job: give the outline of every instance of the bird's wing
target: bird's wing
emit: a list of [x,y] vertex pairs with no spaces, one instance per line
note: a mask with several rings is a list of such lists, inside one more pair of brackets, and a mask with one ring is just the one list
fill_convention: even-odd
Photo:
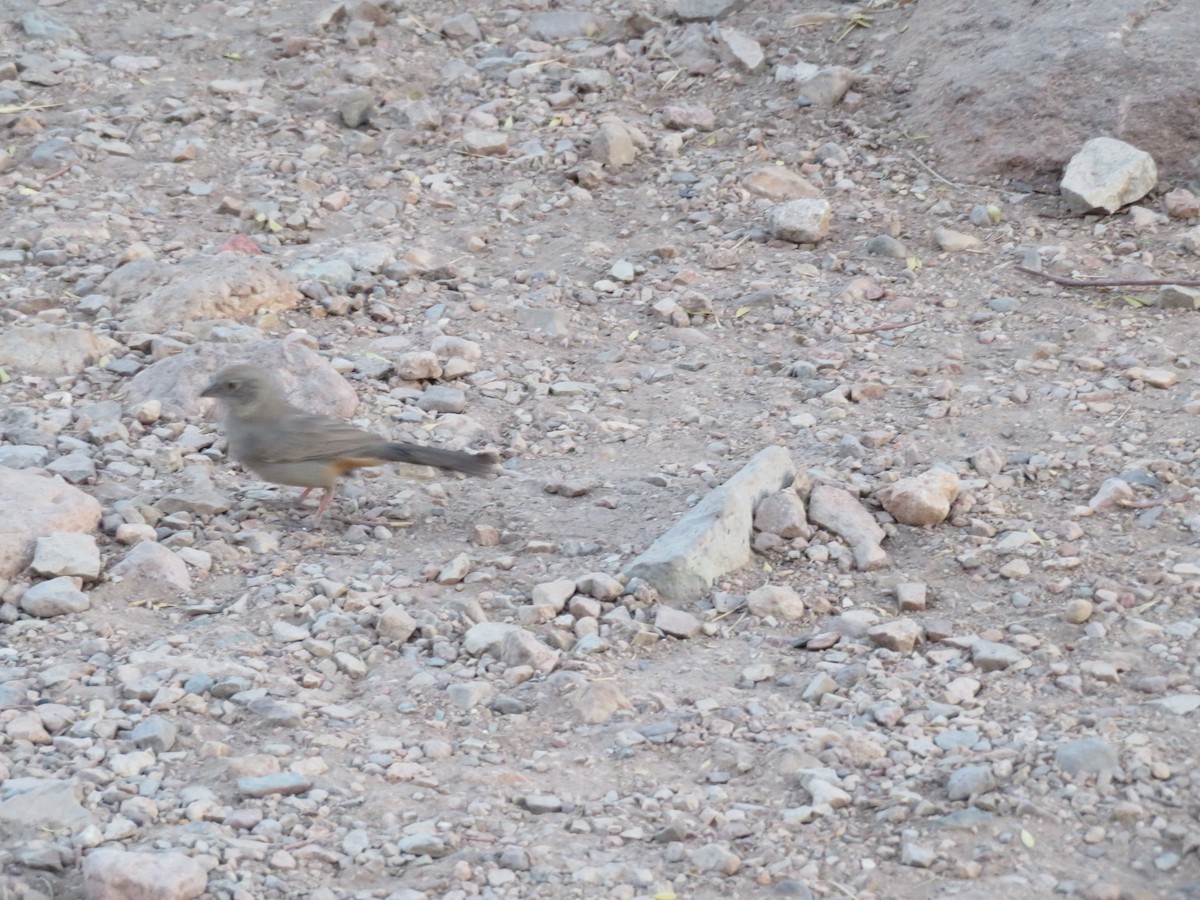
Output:
[[248,440],[243,442],[238,455],[247,462],[284,463],[370,458],[384,442],[382,438],[344,422],[322,416],[299,413],[290,413],[275,420],[260,422],[250,430]]

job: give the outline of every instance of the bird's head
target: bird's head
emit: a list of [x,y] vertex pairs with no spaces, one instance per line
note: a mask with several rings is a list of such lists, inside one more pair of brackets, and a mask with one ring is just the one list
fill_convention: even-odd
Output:
[[252,408],[279,395],[279,390],[270,374],[266,370],[251,364],[237,364],[226,367],[216,374],[211,382],[201,393],[201,397],[211,398],[225,402],[231,410]]

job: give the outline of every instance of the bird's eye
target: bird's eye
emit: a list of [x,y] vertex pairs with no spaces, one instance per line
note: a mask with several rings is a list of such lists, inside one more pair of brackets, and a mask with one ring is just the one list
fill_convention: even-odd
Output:
[[231,391],[237,390],[239,386],[239,382],[235,381],[228,381],[226,384],[226,388]]

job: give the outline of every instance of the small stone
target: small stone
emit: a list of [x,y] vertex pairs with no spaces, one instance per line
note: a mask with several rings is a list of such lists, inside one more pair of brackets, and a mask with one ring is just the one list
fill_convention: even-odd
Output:
[[61,615],[82,612],[91,607],[91,601],[87,594],[79,590],[76,580],[66,575],[32,585],[22,596],[20,602],[20,608],[28,614],[41,618],[49,618]]
[[900,618],[871,627],[866,634],[872,642],[879,646],[904,655],[910,655],[922,636],[922,630],[919,624],[914,620],[906,618]]
[[948,470],[936,468],[914,478],[906,478],[878,490],[875,495],[882,505],[899,523],[915,526],[933,526],[944,520],[949,513],[951,503],[957,498],[960,488],[957,474]]
[[467,711],[486,705],[495,698],[496,688],[492,685],[485,682],[473,681],[451,684],[447,689],[447,696],[460,710]]
[[1179,187],[1163,195],[1163,204],[1169,218],[1184,219],[1194,218],[1200,215],[1200,200],[1190,189]]
[[715,115],[709,107],[698,103],[682,103],[665,106],[662,111],[662,122],[665,127],[677,130],[694,129],[700,131],[712,131],[716,126],[716,120]]
[[820,69],[810,77],[797,83],[798,105],[809,106],[830,107],[839,103],[859,78],[852,69],[842,66],[829,66]]
[[736,29],[722,26],[717,32],[716,37],[717,45],[722,61],[729,63],[747,74],[759,73],[765,66],[765,56],[762,46],[758,41],[741,31]]
[[137,724],[134,728],[130,736],[136,747],[152,750],[156,753],[168,752],[174,746],[177,732],[174,724],[164,717],[155,715],[147,718]]
[[1088,507],[1095,512],[1106,512],[1121,507],[1134,500],[1134,492],[1132,487],[1125,481],[1119,478],[1109,478],[1104,481],[1096,493],[1088,502]]
[[922,611],[926,609],[927,584],[918,582],[898,583],[894,589],[898,605],[901,611]]
[[794,489],[789,488],[767,496],[756,508],[754,514],[754,527],[759,531],[777,535],[786,539],[811,536],[812,531],[809,526],[803,502]]
[[618,711],[633,709],[633,705],[614,682],[606,681],[595,681],[589,683],[575,694],[572,700],[574,706],[582,721],[587,724],[604,724],[610,721]]
[[1064,609],[1064,620],[1071,624],[1080,625],[1088,621],[1091,617],[1094,608],[1092,602],[1083,598],[1074,598],[1067,603]]
[[429,386],[417,401],[417,407],[425,411],[448,414],[456,414],[461,413],[466,409],[467,399],[463,390],[444,385],[435,384]]
[[972,662],[983,672],[1003,670],[1024,660],[1024,654],[1015,648],[1005,644],[989,641],[978,640],[971,645]]
[[929,868],[935,863],[937,858],[935,852],[927,848],[909,841],[903,841],[901,845],[901,865],[922,868]]
[[397,643],[405,643],[418,628],[418,624],[403,606],[396,605],[385,610],[380,616],[376,625],[377,632],[387,640]]
[[460,553],[443,565],[437,574],[436,579],[438,584],[451,585],[461,583],[471,569],[471,559],[466,553]]
[[716,872],[729,876],[736,874],[741,868],[742,862],[739,856],[731,851],[724,844],[711,843],[691,851],[689,857],[692,865],[702,872]]
[[769,616],[784,621],[800,621],[805,615],[805,606],[803,600],[795,590],[785,585],[765,585],[749,593],[746,599],[748,611],[753,615],[764,617]]
[[1200,288],[1175,285],[1165,285],[1160,288],[1155,298],[1156,304],[1159,308],[1170,309],[1186,309],[1191,310],[1200,309]]
[[850,544],[854,553],[855,565],[860,571],[868,571],[887,565],[888,557],[880,545],[886,534],[873,517],[853,495],[843,489],[827,485],[819,485],[812,490],[808,506],[808,517],[812,523],[840,536]]
[[998,783],[990,766],[979,764],[964,765],[952,772],[947,782],[947,788],[949,799],[953,801],[972,798],[994,790],[998,787]]
[[207,876],[201,864],[185,854],[176,852],[130,852],[119,848],[106,847],[93,850],[84,859],[82,869],[84,889],[88,900],[192,900],[205,892],[207,885]]
[[943,227],[939,227],[933,231],[933,240],[938,247],[947,252],[961,252],[978,248],[983,244],[978,237]]
[[436,380],[442,376],[443,370],[437,355],[430,351],[409,351],[397,355],[392,361],[395,373],[401,379],[407,381],[417,381]]
[[508,134],[502,131],[468,130],[463,133],[462,138],[465,149],[470,154],[482,156],[502,156],[508,152]]
[[1175,372],[1164,369],[1156,369],[1141,367],[1132,367],[1125,371],[1124,375],[1132,380],[1140,381],[1160,389],[1164,389],[1174,386],[1178,381],[1178,376]]
[[1151,155],[1122,141],[1106,137],[1099,137],[1088,140],[1066,165],[1060,187],[1062,196],[1073,211],[1082,214],[1098,210],[1111,214],[1145,196],[1158,183],[1157,169]]
[[767,214],[767,227],[773,237],[794,243],[818,243],[828,235],[832,214],[832,205],[824,198],[803,198],[785,202],[774,206]]
[[905,245],[894,237],[885,234],[876,236],[867,241],[864,248],[867,254],[882,257],[904,259],[908,254]]
[[660,631],[672,637],[684,639],[693,637],[700,631],[701,623],[695,616],[682,610],[667,606],[659,606],[655,615],[654,626]]
[[100,571],[100,552],[95,540],[91,535],[74,532],[60,532],[38,538],[31,567],[32,571],[41,576],[76,576],[88,579],[98,578]]
[[109,569],[109,575],[138,583],[144,586],[153,586],[158,593],[169,593],[177,591],[190,591],[191,581],[186,564],[167,547],[155,541],[143,541],[136,544],[128,551],[123,559]]
[[577,587],[575,581],[570,579],[558,579],[558,580],[535,585],[531,592],[532,603],[536,606],[549,606],[560,612],[564,609],[568,600],[575,594]]
[[636,148],[628,128],[618,122],[605,122],[593,135],[591,141],[591,154],[593,159],[605,166],[622,166],[632,164],[636,158]]
[[580,577],[575,583],[576,589],[581,593],[600,601],[607,602],[616,600],[624,592],[624,587],[620,581],[612,576],[602,572],[593,572]]
[[287,796],[309,792],[313,785],[308,778],[293,772],[279,772],[261,776],[246,776],[237,779],[237,789],[239,794],[246,797],[259,798],[277,794]]
[[1103,778],[1122,777],[1122,771],[1116,751],[1109,743],[1097,738],[1085,738],[1063,743],[1055,750],[1055,762],[1065,772],[1070,775],[1095,775]]
[[742,178],[742,185],[753,194],[778,202],[799,199],[812,199],[821,198],[820,190],[805,177],[783,166],[774,165],[760,167],[752,170]]

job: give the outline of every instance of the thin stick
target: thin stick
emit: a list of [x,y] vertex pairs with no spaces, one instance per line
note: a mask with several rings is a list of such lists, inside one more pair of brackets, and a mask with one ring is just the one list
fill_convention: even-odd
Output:
[[1189,286],[1196,287],[1200,286],[1200,279],[1078,279],[1054,274],[1021,266],[1015,266],[1016,270],[1024,273],[1041,277],[1060,285],[1074,287],[1105,287],[1128,286]]
[[964,186],[951,181],[945,178],[919,158],[914,152],[905,150],[911,158],[931,175],[938,180],[953,188],[962,190]]
[[859,329],[851,330],[847,334],[856,335],[869,334],[879,332],[904,328],[920,324],[925,320],[918,320],[913,322],[893,323]]

